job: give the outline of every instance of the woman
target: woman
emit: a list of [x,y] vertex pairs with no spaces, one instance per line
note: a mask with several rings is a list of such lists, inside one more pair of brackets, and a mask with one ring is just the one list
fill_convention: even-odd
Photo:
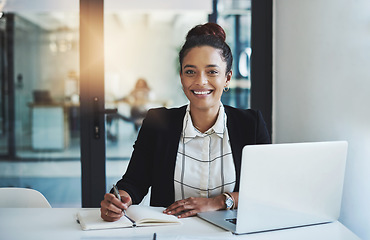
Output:
[[151,205],[167,207],[164,213],[176,215],[181,218],[195,215],[199,212],[237,208],[240,170],[242,149],[245,145],[265,143],[270,143],[270,138],[263,119],[259,111],[237,109],[227,106],[223,106],[220,100],[224,90],[228,89],[232,75],[232,55],[229,47],[225,42],[226,35],[224,31],[219,25],[212,23],[198,25],[189,31],[184,44],[179,54],[180,66],[180,77],[184,92],[189,100],[189,105],[171,109],[161,108],[149,110],[138,136],[127,172],[117,184],[121,196],[122,202],[109,193],[105,195],[104,199],[101,203],[101,217],[107,221],[115,221],[123,216],[122,210],[126,209],[132,204],[138,204],[147,193],[149,187],[151,187]]
[[149,106],[148,106],[150,102],[154,102],[152,98],[153,98],[153,93],[146,80],[142,78],[139,78],[136,82],[134,89],[131,91],[129,95],[121,99],[119,99],[115,102],[124,102],[128,103],[131,107],[130,113],[131,115],[128,121],[132,121],[134,123],[135,131],[138,131],[147,112],[149,108]]

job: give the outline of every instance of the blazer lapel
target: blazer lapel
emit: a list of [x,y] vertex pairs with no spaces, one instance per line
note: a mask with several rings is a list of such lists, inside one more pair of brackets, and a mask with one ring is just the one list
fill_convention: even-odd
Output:
[[166,202],[165,205],[168,206],[173,203],[175,198],[174,187],[174,172],[176,163],[178,148],[183,126],[183,119],[185,115],[186,110],[186,106],[168,112],[169,115],[164,118],[168,121],[166,123],[168,127],[166,132],[163,136],[163,142],[168,144],[166,148],[165,153],[163,153],[164,159],[162,167],[166,170],[166,175],[161,177],[167,178],[163,182],[166,186],[162,187],[167,191],[165,195]]

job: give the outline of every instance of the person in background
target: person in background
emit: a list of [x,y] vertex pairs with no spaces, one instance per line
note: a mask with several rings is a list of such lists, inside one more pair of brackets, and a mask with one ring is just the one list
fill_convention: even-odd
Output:
[[136,82],[134,89],[131,91],[129,95],[121,99],[115,101],[117,102],[121,102],[119,101],[125,102],[129,104],[131,108],[130,111],[130,120],[134,123],[135,127],[135,130],[138,131],[138,130],[142,124],[142,122],[145,117],[148,110],[148,105],[152,100],[153,102],[153,93],[148,85],[146,80],[142,78],[139,78]]
[[122,120],[128,122],[133,123],[135,132],[138,132],[146,115],[146,114],[149,109],[151,103],[155,103],[153,91],[150,88],[146,80],[140,77],[136,82],[134,87],[132,91],[126,96],[122,98],[118,99],[113,102],[117,103],[124,102],[130,106],[130,117],[120,113],[114,113],[107,115],[106,119],[107,127],[107,138],[112,141],[117,141],[117,137],[112,131],[113,120]]
[[149,110],[138,135],[127,171],[117,185],[122,201],[118,200],[113,194],[107,193],[101,203],[101,217],[107,221],[115,221],[123,217],[123,210],[127,209],[131,204],[139,204],[151,187],[150,205],[165,207],[164,213],[174,215],[180,218],[193,216],[200,212],[238,208],[238,197],[242,148],[246,145],[271,143],[270,137],[261,113],[255,110],[234,108],[221,103],[221,95],[228,90],[232,74],[232,56],[230,48],[225,42],[226,36],[224,30],[218,25],[214,23],[207,23],[193,27],[187,34],[186,40],[179,54],[180,68],[180,77],[184,92],[189,101],[187,105],[177,108],[158,108]]

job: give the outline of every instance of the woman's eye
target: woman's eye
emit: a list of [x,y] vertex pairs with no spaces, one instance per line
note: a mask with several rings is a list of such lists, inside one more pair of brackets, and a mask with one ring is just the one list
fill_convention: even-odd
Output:
[[185,74],[191,74],[189,75],[196,73],[192,70],[187,70],[186,69]]
[[211,75],[217,75],[218,73],[218,71],[216,70],[210,70],[209,73]]

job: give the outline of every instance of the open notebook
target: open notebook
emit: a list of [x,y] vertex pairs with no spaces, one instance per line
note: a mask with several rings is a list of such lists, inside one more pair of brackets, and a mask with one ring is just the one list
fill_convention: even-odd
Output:
[[115,222],[110,222],[104,221],[101,217],[100,209],[86,209],[80,210],[77,214],[77,219],[79,222],[82,230],[95,230],[100,229],[123,228],[131,227],[150,226],[166,225],[177,224],[181,224],[180,220],[176,217],[172,215],[166,215],[161,212],[165,209],[161,207],[152,207],[136,205],[131,205],[126,211],[127,216],[134,221],[134,223],[124,216],[119,220]]

